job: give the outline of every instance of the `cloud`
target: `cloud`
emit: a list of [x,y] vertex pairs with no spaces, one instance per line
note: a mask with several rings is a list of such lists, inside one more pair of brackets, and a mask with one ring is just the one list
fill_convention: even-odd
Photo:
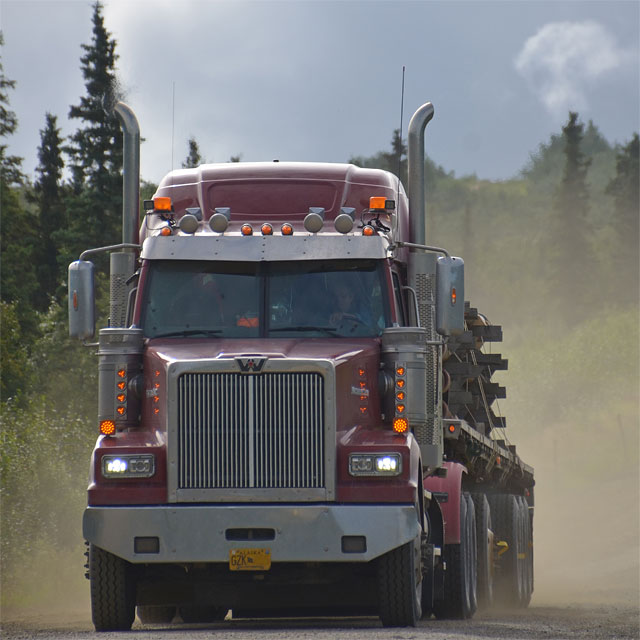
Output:
[[605,74],[624,65],[629,58],[629,53],[618,47],[616,41],[602,25],[593,21],[582,22],[558,22],[546,24],[534,35],[527,40],[515,61],[515,68],[527,81],[533,92],[537,93],[545,108],[553,115],[559,117],[564,116],[569,109],[581,111],[588,109],[587,92],[593,84]]

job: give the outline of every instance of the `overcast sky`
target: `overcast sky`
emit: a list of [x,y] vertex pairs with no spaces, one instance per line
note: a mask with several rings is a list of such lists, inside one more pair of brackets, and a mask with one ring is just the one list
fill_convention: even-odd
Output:
[[[448,171],[491,179],[507,179],[518,172],[541,143],[560,130],[570,110],[577,110],[584,123],[592,119],[610,143],[626,143],[640,127],[639,52],[640,1],[627,1],[388,1],[104,0],[105,25],[117,42],[118,71],[126,102],[136,111],[143,138],[141,177],[155,182],[186,158],[188,137],[194,136],[206,161],[220,163],[239,153],[243,161],[274,160],[347,161],[352,155],[369,155],[388,149],[394,129],[400,126],[402,67],[406,66],[403,137],[412,113],[427,99],[435,105],[435,117],[427,129],[427,153]],[[68,109],[86,92],[80,68],[81,44],[91,43],[91,0],[0,0],[0,25],[6,42],[1,54],[6,77],[18,83],[8,96],[19,121],[19,131],[9,139],[9,153],[24,157],[24,171],[33,176],[46,111],[56,114],[63,134],[71,134],[80,122],[67,120]]]

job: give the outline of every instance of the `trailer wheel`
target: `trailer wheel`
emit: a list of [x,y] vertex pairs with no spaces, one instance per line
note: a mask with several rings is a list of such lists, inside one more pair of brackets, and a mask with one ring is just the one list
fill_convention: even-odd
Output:
[[529,605],[533,591],[533,548],[532,521],[529,512],[528,503],[524,497],[519,497],[518,499],[522,513],[523,531],[523,553],[524,557],[523,570],[523,590],[521,606],[526,608]]
[[495,533],[496,541],[505,541],[508,545],[508,550],[499,556],[495,587],[496,601],[499,605],[511,607],[521,607],[524,600],[524,564],[523,525],[522,510],[516,496],[509,494],[499,494],[490,497],[490,504]]
[[134,620],[135,614],[135,579],[131,565],[124,560],[92,544],[89,548],[89,571],[92,620],[96,631],[108,631],[129,630]]
[[228,611],[228,609],[211,605],[186,605],[178,607],[178,611],[184,623],[201,623],[223,621]]
[[421,617],[422,583],[422,577],[420,567],[420,536],[416,541],[410,542],[385,554],[379,558],[377,571],[379,603],[379,613],[383,626],[390,627],[416,626]]
[[461,619],[470,618],[476,610],[477,604],[477,592],[476,588],[477,574],[476,566],[477,562],[477,545],[474,503],[468,494],[462,494],[460,501],[460,543],[445,546],[444,555],[446,566],[444,577],[444,595],[443,600],[434,603],[434,612],[437,618],[450,618]]
[[493,604],[494,560],[493,547],[494,541],[489,504],[485,494],[477,493],[472,495],[475,508],[477,545],[477,589],[478,605],[483,608],[488,608]]
[[141,622],[145,624],[166,624],[172,622],[173,619],[176,613],[176,606],[165,606],[143,605],[137,607],[137,615]]

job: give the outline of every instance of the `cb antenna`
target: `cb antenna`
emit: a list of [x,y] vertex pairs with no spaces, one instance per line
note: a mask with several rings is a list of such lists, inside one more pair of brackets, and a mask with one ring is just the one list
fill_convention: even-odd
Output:
[[403,65],[402,70],[401,98],[400,121],[400,128],[399,132],[400,140],[400,144],[398,158],[398,168],[397,172],[398,180],[397,194],[395,212],[395,220],[396,222],[394,232],[394,237],[397,229],[398,221],[398,214],[400,203],[400,194],[401,174],[402,162],[403,130],[404,97],[405,89],[405,65]]

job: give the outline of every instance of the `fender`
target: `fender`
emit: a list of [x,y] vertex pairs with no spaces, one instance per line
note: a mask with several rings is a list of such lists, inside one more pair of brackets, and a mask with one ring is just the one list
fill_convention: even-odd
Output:
[[455,462],[444,462],[442,466],[447,470],[446,478],[431,476],[424,479],[424,488],[434,494],[439,504],[444,522],[444,544],[460,544],[460,502],[462,490],[462,480],[463,474],[468,472],[462,464]]

